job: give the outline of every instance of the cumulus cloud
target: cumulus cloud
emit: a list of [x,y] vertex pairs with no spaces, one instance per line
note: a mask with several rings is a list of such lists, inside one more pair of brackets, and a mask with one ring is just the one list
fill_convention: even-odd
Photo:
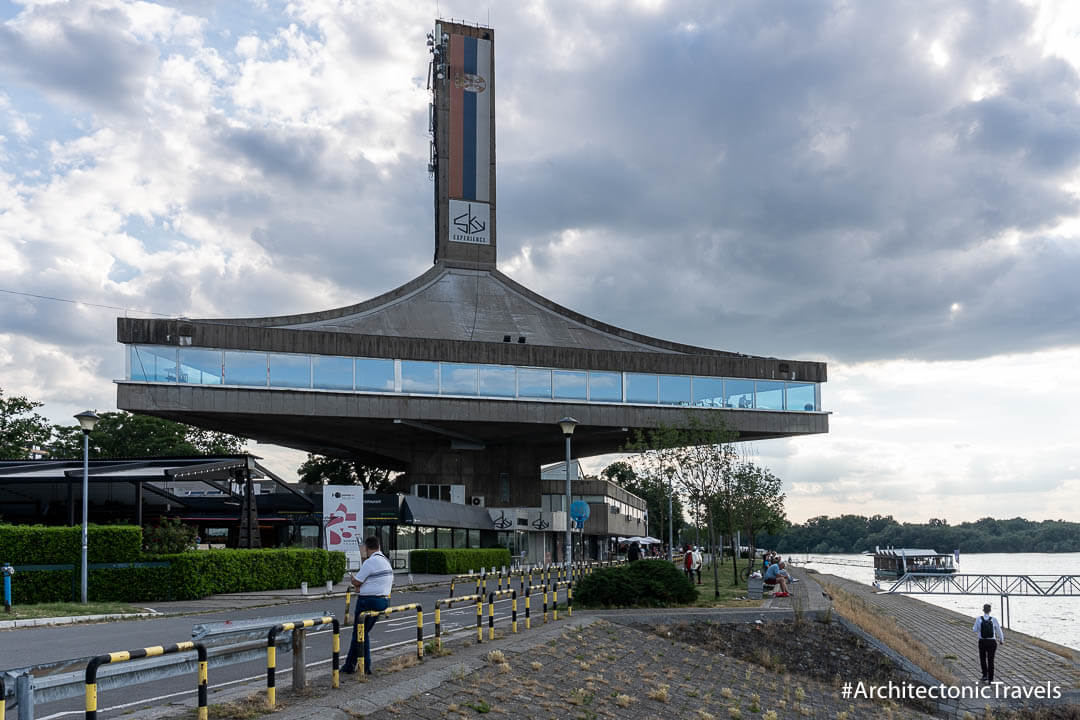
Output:
[[[1039,504],[1061,495],[1077,478],[1052,466],[1076,447],[1035,435],[1030,463],[1010,463],[983,437],[954,438],[994,414],[1009,387],[986,396],[958,379],[957,402],[945,405],[887,393],[904,358],[927,377],[958,362],[996,368],[999,357],[1056,357],[1076,346],[1080,315],[1077,184],[1080,155],[1080,58],[1066,29],[1078,26],[1066,3],[924,3],[917,6],[825,2],[793,6],[679,1],[625,4],[542,0],[497,9],[499,264],[516,279],[566,306],[608,322],[672,340],[749,353],[829,360],[828,406],[836,410],[830,436],[761,446],[789,475],[800,507],[843,507],[875,486],[874,497],[902,497],[917,475],[920,498],[952,498],[984,476],[1002,496],[1041,473]],[[7,289],[192,317],[298,313],[355,302],[403,283],[429,267],[433,249],[424,34],[431,26],[430,8],[372,1],[230,4],[99,1],[17,5],[0,15],[0,249]],[[40,398],[63,396],[70,378],[111,391],[121,352],[111,340],[115,313],[4,295],[1,333],[17,351],[0,362],[0,385]],[[912,438],[927,427],[939,434],[916,469],[898,436]],[[445,15],[483,21],[469,3],[443,2]],[[84,357],[75,367],[41,358]],[[1045,377],[1060,377],[1066,365],[1048,364]]]

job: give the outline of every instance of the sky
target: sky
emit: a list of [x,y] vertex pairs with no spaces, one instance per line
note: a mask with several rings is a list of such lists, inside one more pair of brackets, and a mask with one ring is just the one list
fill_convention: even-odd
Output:
[[[916,3],[560,0],[512,3],[345,1],[0,2],[0,389],[45,403],[40,412],[60,424],[82,409],[113,410],[124,356],[115,339],[115,317],[277,315],[319,310],[359,302],[404,283],[430,267],[434,246],[428,155],[427,34],[437,16],[491,25],[496,33],[499,268],[538,293],[596,319],[657,337],[730,351],[829,363],[822,405],[831,412],[829,435],[756,443],[745,452],[784,479],[790,520],[845,513],[891,514],[901,521],[974,520],[984,516],[1080,520],[1080,43],[1080,13],[1068,3],[955,0]],[[276,446],[251,444],[279,474],[290,476],[305,456]],[[584,462],[596,472],[608,457]]]

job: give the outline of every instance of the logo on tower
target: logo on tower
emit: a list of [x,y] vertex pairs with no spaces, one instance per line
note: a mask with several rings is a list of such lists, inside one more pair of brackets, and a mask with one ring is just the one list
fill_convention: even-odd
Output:
[[490,209],[487,203],[464,201],[449,199],[449,216],[450,222],[449,239],[454,242],[490,245]]

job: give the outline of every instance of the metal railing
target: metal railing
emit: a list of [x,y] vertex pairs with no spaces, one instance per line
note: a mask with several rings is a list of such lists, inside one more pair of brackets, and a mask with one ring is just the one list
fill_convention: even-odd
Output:
[[415,610],[417,614],[417,658],[423,661],[423,613],[422,606],[418,603],[411,603],[405,605],[390,607],[380,611],[366,611],[359,613],[356,619],[356,636],[357,642],[363,645],[365,636],[365,624],[364,619],[369,616],[376,617],[406,611]]
[[[331,624],[333,633],[332,646],[332,687],[336,689],[339,685],[340,622],[333,616],[324,616],[319,618],[280,623],[269,630],[266,643],[267,679],[267,698],[270,709],[273,710],[276,704],[276,640],[278,633],[285,631],[295,631],[322,625]],[[206,720],[204,716],[198,720]]]
[[86,668],[85,675],[85,720],[97,720],[97,674],[99,667],[103,665],[184,652],[196,650],[198,661],[198,720],[207,720],[208,715],[207,702],[207,650],[204,644],[188,641],[166,646],[156,646],[126,651],[119,651],[97,656],[91,659]]
[[495,640],[494,629],[494,608],[495,598],[504,595],[511,595],[512,601],[512,629],[513,633],[517,633],[517,590],[513,589],[490,591],[488,602],[489,640]]
[[482,642],[483,595],[475,594],[474,595],[462,596],[456,598],[450,597],[437,600],[434,607],[435,629],[435,643],[437,648],[441,651],[442,647],[441,609],[443,606],[450,607],[458,602],[471,601],[475,601],[476,605],[476,623],[477,643]]
[[569,581],[560,581],[552,584],[552,599],[553,621],[558,621],[558,591],[561,587],[566,589],[567,607],[567,616],[572,617],[572,591],[573,583]]
[[901,594],[942,594],[1059,597],[1080,597],[1080,575],[1006,575],[906,573],[889,588],[887,592]]

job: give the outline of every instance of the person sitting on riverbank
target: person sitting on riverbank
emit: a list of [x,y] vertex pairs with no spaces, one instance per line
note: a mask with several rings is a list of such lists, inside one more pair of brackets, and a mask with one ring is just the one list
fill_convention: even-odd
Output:
[[780,592],[774,593],[774,597],[786,597],[789,595],[787,581],[791,578],[784,568],[786,564],[782,561],[770,565],[763,578],[763,585],[765,590],[775,589],[778,584],[780,588]]

